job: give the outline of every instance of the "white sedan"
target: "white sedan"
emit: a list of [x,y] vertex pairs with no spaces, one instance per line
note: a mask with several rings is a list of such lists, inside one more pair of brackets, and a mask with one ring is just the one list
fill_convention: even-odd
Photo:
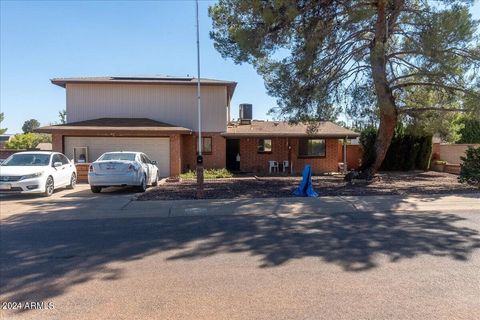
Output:
[[101,192],[102,188],[112,186],[136,186],[140,192],[144,192],[148,185],[158,185],[159,173],[156,161],[150,160],[144,153],[138,152],[128,152],[122,151],[120,152],[109,152],[105,153],[89,166],[88,180],[92,192],[97,193]]
[[76,167],[65,155],[55,152],[45,152],[37,151],[35,152],[19,152],[12,155],[3,162],[0,166],[0,192],[5,193],[41,193],[46,196],[52,195],[55,189],[65,187],[73,189],[76,185],[77,177]]

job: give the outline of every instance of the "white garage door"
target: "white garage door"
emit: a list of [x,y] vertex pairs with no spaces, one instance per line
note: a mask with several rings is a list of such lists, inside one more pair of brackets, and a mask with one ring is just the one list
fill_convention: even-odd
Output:
[[136,151],[145,153],[151,160],[156,160],[160,172],[160,176],[165,177],[170,175],[170,145],[169,138],[137,138],[115,137],[65,137],[64,139],[65,149],[65,154],[69,159],[73,159],[73,147],[88,147],[88,159],[91,163],[106,152],[117,151]]

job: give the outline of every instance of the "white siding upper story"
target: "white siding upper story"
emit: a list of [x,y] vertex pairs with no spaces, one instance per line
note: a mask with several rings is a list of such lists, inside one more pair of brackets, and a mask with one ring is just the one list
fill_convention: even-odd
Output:
[[[185,127],[197,131],[197,103],[196,86],[190,85],[138,84],[107,84],[89,83],[85,84],[70,83],[66,84],[66,106],[68,123],[101,118],[148,118],[178,126]],[[228,112],[227,108],[228,102],[226,86],[201,85],[202,131],[209,132],[222,132],[226,131]]]

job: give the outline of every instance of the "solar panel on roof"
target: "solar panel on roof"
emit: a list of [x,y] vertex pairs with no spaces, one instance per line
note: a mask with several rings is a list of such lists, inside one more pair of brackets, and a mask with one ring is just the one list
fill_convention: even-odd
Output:
[[157,77],[112,77],[112,79],[117,80],[160,80],[179,81],[189,81],[193,79],[193,77],[173,77],[163,76],[159,76]]

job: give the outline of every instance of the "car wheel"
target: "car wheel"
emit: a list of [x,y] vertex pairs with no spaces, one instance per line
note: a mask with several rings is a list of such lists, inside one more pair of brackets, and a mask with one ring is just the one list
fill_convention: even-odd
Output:
[[91,191],[94,193],[100,193],[102,189],[102,187],[95,186],[91,186]]
[[46,181],[45,186],[45,190],[43,194],[44,196],[48,197],[52,195],[54,191],[54,181],[52,176],[49,176]]
[[147,189],[147,179],[145,175],[144,175],[141,183],[139,187],[138,186],[138,191],[141,192],[145,192]]
[[159,177],[158,176],[158,171],[157,171],[154,182],[152,184],[153,186],[157,186],[158,184]]
[[69,189],[74,189],[76,185],[77,180],[76,175],[75,173],[72,173],[70,181],[70,184],[66,187]]

